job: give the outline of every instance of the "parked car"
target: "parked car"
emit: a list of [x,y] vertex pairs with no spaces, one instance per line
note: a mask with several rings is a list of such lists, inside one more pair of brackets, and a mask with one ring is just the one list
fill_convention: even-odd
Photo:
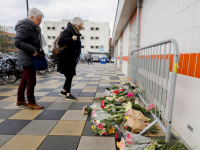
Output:
[[112,63],[114,63],[114,57],[112,57],[111,60]]
[[94,61],[99,62],[100,60],[101,59],[97,56],[93,56],[93,62],[96,62]]
[[109,58],[107,57],[103,57],[106,58],[106,61],[109,62]]

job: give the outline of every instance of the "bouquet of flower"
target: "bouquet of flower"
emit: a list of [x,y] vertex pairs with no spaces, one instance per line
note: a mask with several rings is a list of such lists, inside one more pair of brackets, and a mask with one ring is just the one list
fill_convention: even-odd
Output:
[[117,142],[117,147],[121,150],[142,150],[147,147],[148,147],[148,144],[141,144],[143,145],[134,144],[130,145],[130,143],[128,146],[124,138],[122,138],[120,142]]
[[159,118],[162,122],[162,116],[161,111],[160,111],[156,108],[159,108],[157,106],[153,104],[149,104],[147,108],[146,107],[147,110],[153,112],[158,118],[159,116]]
[[93,109],[88,107],[89,106],[84,106],[82,110],[82,114],[85,115],[91,115],[91,113]]
[[[114,134],[115,132],[115,128],[113,126],[108,126],[105,124],[100,123],[98,124],[93,125],[91,126],[92,130],[96,133],[95,134],[103,135]],[[109,127],[109,130],[106,130],[106,128],[108,128]]]

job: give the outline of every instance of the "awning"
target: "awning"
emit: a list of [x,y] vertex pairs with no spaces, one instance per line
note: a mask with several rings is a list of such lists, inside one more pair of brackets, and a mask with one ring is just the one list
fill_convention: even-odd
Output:
[[132,16],[134,11],[137,7],[137,0],[119,0],[119,2],[116,15],[115,20],[113,31],[112,38],[112,45],[116,45],[115,44],[120,37],[122,33],[128,22]]

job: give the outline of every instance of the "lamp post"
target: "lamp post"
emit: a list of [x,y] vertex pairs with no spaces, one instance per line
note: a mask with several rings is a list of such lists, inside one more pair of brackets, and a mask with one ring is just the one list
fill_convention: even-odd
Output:
[[28,5],[28,0],[26,0],[27,8],[27,18],[28,16],[28,12],[29,8]]

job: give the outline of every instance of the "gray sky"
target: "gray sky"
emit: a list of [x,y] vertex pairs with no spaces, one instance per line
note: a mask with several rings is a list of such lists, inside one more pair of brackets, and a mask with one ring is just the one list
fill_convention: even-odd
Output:
[[[80,13],[80,17],[85,20],[100,22],[109,22],[110,24],[110,35],[111,37],[112,33],[115,17],[118,1],[119,0],[29,0],[29,8],[34,7],[35,7],[41,10],[44,14],[44,21],[59,21],[63,19],[71,19],[74,17],[79,16],[79,11]],[[0,0],[0,25],[13,26],[15,26],[18,20],[25,18],[27,16],[26,7],[26,0]]]

